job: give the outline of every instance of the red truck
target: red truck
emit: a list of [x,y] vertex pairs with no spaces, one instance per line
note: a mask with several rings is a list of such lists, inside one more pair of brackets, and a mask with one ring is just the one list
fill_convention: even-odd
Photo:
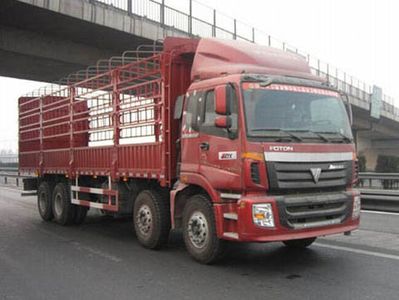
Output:
[[21,174],[36,176],[24,182],[27,188],[37,187],[39,213],[45,221],[53,220],[62,225],[83,223],[89,208],[96,208],[115,216],[132,215],[138,241],[145,247],[155,249],[167,244],[170,229],[182,229],[185,245],[191,256],[201,263],[212,263],[222,255],[226,241],[247,242],[264,242],[281,241],[289,247],[307,247],[319,236],[351,232],[359,226],[360,202],[359,192],[353,188],[357,180],[357,162],[349,115],[340,94],[323,79],[312,74],[306,60],[299,55],[245,42],[210,39],[165,38],[162,46],[141,47],[136,51],[126,51],[122,56],[100,61],[94,66],[70,76],[57,85],[19,100],[19,166]]

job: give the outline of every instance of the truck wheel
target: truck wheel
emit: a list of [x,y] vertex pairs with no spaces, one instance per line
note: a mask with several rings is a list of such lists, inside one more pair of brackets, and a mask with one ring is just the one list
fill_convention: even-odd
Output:
[[70,193],[68,192],[67,185],[63,183],[58,183],[55,187],[53,192],[52,203],[52,207],[55,221],[61,225],[68,225],[72,223],[74,219],[75,213],[75,206],[71,204],[70,197]]
[[222,240],[218,239],[216,232],[216,224],[212,206],[210,200],[207,196],[199,194],[200,195],[195,195],[190,198],[184,208],[183,213],[183,237],[188,252],[194,259],[204,264],[210,264],[215,262],[222,257],[225,242]]
[[140,244],[149,249],[158,249],[167,243],[170,230],[170,214],[168,202],[161,197],[159,193],[153,190],[145,190],[140,192],[135,201],[133,215],[135,231]]
[[75,215],[73,221],[74,224],[79,225],[83,223],[86,217],[88,210],[88,208],[83,206],[75,206]]
[[44,221],[50,221],[53,219],[52,204],[52,193],[51,188],[48,182],[42,181],[38,189],[38,207],[39,213],[41,217]]
[[291,240],[283,241],[284,245],[290,248],[305,248],[311,245],[316,239],[315,236],[314,238],[310,238],[300,239]]

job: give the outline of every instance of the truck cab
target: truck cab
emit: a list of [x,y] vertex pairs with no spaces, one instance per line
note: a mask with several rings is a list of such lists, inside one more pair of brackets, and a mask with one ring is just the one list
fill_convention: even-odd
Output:
[[[321,79],[312,75],[306,61],[297,55],[247,43],[202,39],[198,44],[191,73],[193,81],[184,97],[180,97],[182,112],[174,113],[181,121],[179,176],[171,195],[172,227],[183,227],[185,243],[192,256],[202,262],[212,261],[222,250],[223,240],[254,242],[283,241],[287,246],[305,247],[311,244],[318,236],[349,232],[359,227],[360,199],[359,192],[352,188],[357,179],[356,155],[349,116],[340,93]],[[210,202],[201,206],[201,202]]]

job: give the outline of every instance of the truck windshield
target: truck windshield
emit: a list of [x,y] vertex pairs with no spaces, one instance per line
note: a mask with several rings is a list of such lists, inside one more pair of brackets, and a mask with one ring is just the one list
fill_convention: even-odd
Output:
[[350,124],[344,105],[337,92],[317,88],[277,84],[273,84],[266,86],[262,86],[258,83],[243,83],[244,104],[245,108],[247,131],[248,136],[251,137],[276,141],[283,140],[301,142],[316,140],[324,142],[330,142],[349,143],[353,141]]

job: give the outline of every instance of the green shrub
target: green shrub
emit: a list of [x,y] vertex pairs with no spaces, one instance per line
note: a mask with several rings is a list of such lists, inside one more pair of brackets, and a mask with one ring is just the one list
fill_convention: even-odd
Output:
[[[385,173],[395,173],[399,172],[399,158],[397,157],[391,156],[379,155],[377,159],[376,172]],[[391,189],[395,187],[393,186],[397,186],[397,182],[394,180],[382,180],[382,182],[384,189]]]
[[388,173],[392,173],[399,172],[399,158],[397,157],[391,156],[379,155],[377,159],[377,163],[375,171],[377,172]]
[[366,172],[366,157],[364,156],[359,156],[358,159],[359,172]]

